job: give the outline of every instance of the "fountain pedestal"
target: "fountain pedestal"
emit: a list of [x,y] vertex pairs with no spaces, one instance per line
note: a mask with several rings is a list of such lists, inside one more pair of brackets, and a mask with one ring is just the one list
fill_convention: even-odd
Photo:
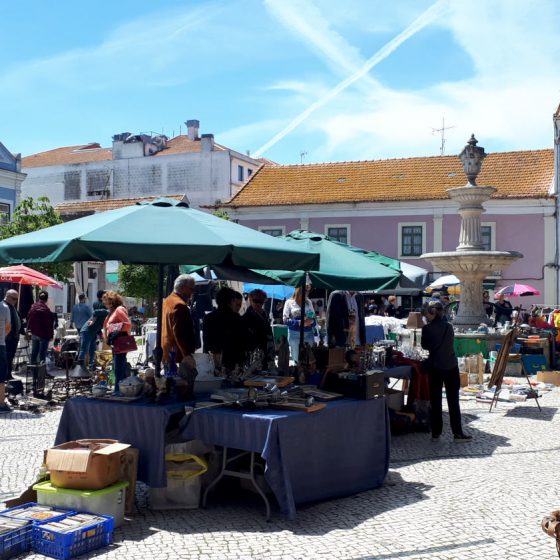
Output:
[[463,163],[468,182],[466,186],[447,190],[449,198],[459,203],[458,212],[461,216],[461,227],[458,246],[455,251],[423,254],[421,257],[429,261],[441,271],[454,274],[461,280],[461,297],[458,311],[453,322],[454,326],[465,328],[478,326],[482,323],[490,323],[484,309],[483,300],[483,281],[486,277],[500,272],[523,255],[514,251],[485,251],[482,242],[480,215],[485,211],[483,203],[491,198],[497,189],[492,186],[476,186],[476,177],[480,171],[485,154],[483,148],[476,146],[477,142],[473,134],[467,145],[459,157]]

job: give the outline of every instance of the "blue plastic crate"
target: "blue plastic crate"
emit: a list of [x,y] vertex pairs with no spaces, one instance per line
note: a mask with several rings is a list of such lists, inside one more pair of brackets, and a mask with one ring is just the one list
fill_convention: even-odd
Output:
[[[104,519],[102,521],[91,524],[71,532],[62,532],[48,528],[45,524],[33,526],[31,547],[33,551],[37,552],[50,557],[62,560],[66,560],[111,544],[114,525],[113,517],[96,514],[91,514]],[[70,517],[80,514],[74,513],[65,517]]]
[[[22,519],[26,520],[31,521],[35,524],[40,524],[48,522],[61,520],[69,514],[73,514],[77,513],[74,510],[52,506],[47,506],[34,502],[30,502],[25,504],[0,511],[0,516],[7,517],[14,519]],[[64,511],[64,514],[53,517],[48,519],[42,520],[38,520],[31,517],[24,517],[20,516],[16,517],[12,516],[10,513],[18,510],[31,508],[35,506],[48,507],[55,509],[59,511]]]
[[29,551],[31,547],[32,531],[32,524],[30,523],[24,526],[0,535],[0,560],[6,560],[25,552]]

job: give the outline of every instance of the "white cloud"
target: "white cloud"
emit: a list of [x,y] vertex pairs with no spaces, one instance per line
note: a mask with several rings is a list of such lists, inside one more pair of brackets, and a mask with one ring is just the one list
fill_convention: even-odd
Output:
[[[444,79],[439,83],[424,89],[401,91],[387,87],[378,89],[374,98],[362,95],[359,91],[349,90],[309,117],[299,132],[308,142],[317,137],[326,139],[312,145],[306,144],[310,160],[321,161],[332,159],[370,159],[439,154],[440,138],[431,134],[432,127],[438,127],[443,116],[454,128],[446,132],[447,153],[458,153],[473,131],[488,151],[495,151],[552,147],[551,115],[560,100],[560,44],[557,39],[557,31],[560,27],[560,4],[552,0],[539,2],[538,6],[517,0],[494,0],[474,3],[468,0],[454,0],[445,19],[436,21],[438,26],[448,29],[456,42],[471,59],[475,74],[468,78],[451,82]],[[291,135],[282,142],[290,142]],[[274,157],[275,150],[271,150],[270,157]]]

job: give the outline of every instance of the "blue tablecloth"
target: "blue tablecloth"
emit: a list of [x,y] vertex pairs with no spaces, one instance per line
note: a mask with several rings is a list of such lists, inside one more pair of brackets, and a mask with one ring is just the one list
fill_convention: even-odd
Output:
[[291,518],[295,518],[295,504],[344,496],[381,486],[388,470],[390,437],[388,416],[385,398],[365,401],[345,400],[329,402],[326,409],[312,413],[268,410],[249,412],[226,408],[203,409],[182,420],[179,429],[185,439],[198,439],[207,443],[239,449],[259,452],[266,461],[265,478],[276,496],[282,512]]
[[176,403],[164,405],[157,405],[143,402],[119,403],[83,397],[76,397],[66,401],[56,436],[55,445],[78,439],[115,439],[139,449],[138,479],[152,487],[157,488],[165,487],[167,484],[164,455],[165,451],[165,431],[172,413],[183,413],[185,403]]
[[384,331],[383,326],[379,325],[366,325],[366,343],[371,344],[380,340],[385,340],[385,335]]

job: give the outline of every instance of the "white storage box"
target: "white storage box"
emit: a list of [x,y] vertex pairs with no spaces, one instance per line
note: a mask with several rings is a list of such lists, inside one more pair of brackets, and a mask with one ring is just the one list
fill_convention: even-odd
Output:
[[121,525],[124,519],[125,497],[126,488],[128,487],[128,482],[119,482],[104,489],[92,491],[68,489],[55,487],[49,482],[44,482],[32,486],[37,493],[37,503],[44,505],[49,505],[66,508],[79,512],[86,512],[112,516],[114,519],[114,526],[117,527]]

